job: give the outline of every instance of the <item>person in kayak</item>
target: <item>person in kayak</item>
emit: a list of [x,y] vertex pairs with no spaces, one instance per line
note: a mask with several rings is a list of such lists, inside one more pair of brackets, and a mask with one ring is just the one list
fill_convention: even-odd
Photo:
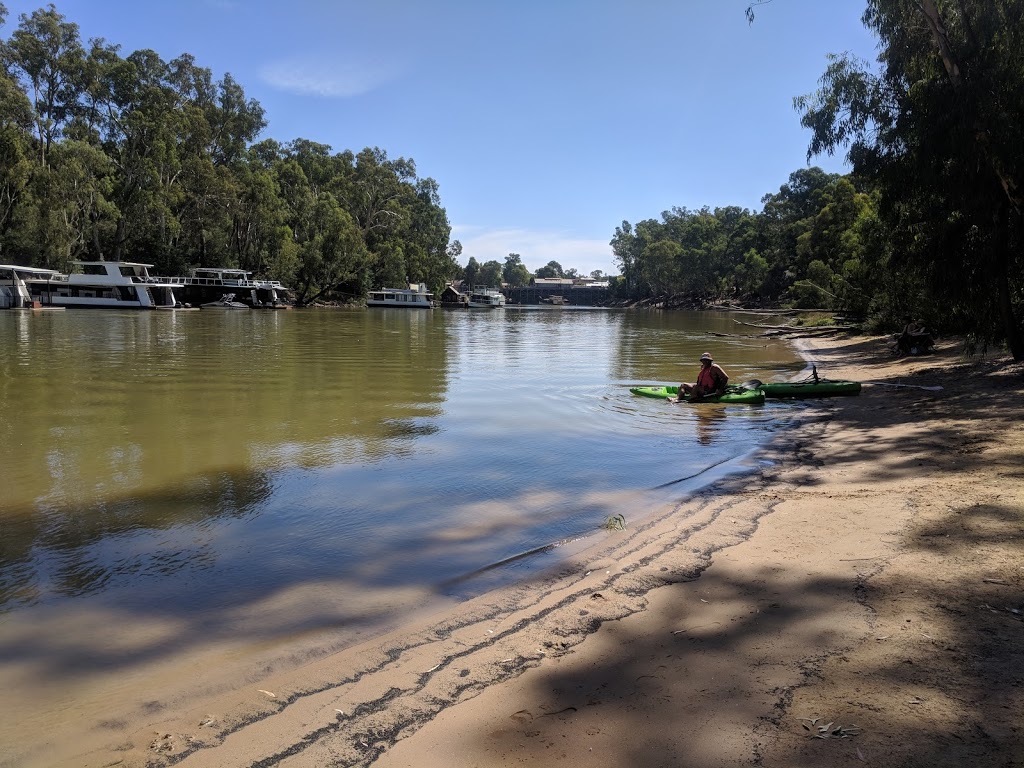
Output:
[[706,397],[719,396],[725,394],[729,378],[723,368],[714,362],[710,353],[705,352],[700,356],[701,369],[698,374],[696,382],[692,384],[686,383],[680,384],[680,391],[690,396],[690,399],[698,399]]

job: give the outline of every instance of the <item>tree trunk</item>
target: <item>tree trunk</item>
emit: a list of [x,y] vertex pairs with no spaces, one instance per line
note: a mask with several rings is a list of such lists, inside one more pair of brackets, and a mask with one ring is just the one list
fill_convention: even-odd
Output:
[[1004,204],[1001,208],[1000,225],[997,229],[998,239],[996,250],[995,279],[998,296],[998,302],[1002,318],[1007,345],[1014,361],[1024,361],[1024,342],[1013,305],[1009,274],[1011,261],[1008,232],[1010,228],[1010,216],[1015,217],[1019,225],[1023,217],[1015,210]]

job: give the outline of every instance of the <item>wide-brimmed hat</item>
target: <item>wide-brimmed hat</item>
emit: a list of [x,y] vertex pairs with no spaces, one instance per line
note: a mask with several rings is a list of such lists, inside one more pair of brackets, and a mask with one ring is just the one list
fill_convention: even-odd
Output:
[[706,361],[712,361],[713,359],[710,353],[705,352],[700,356],[700,360],[701,362]]

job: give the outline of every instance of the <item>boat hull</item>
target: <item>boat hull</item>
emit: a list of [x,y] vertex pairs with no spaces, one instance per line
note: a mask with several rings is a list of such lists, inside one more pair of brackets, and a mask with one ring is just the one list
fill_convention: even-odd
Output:
[[[737,404],[747,404],[754,405],[764,403],[765,395],[760,389],[749,390],[745,389],[736,389],[726,392],[723,396],[701,398],[691,401],[688,395],[683,395],[682,400],[693,404],[708,403]],[[634,387],[629,390],[634,394],[647,397],[666,399],[679,397],[679,388],[674,386],[651,386],[649,387]]]
[[431,304],[427,303],[415,302],[401,303],[386,301],[379,301],[367,300],[366,305],[370,307],[399,308],[400,309],[429,309],[433,308]]

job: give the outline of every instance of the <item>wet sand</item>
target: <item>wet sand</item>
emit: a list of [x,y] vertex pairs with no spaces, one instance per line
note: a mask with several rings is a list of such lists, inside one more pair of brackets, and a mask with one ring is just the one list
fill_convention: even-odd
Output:
[[822,400],[802,407],[803,421],[764,452],[765,463],[752,475],[726,478],[679,505],[639,512],[624,530],[605,533],[554,571],[455,606],[371,641],[283,668],[253,671],[248,685],[155,703],[152,713],[133,722],[110,722],[72,745],[58,740],[15,765],[350,766],[485,766],[509,764],[602,766],[1005,765],[1024,754],[1024,623],[1024,487],[1020,452],[1024,441],[1024,382],[1020,368],[996,359],[964,366],[952,341],[928,358],[892,359],[882,338],[815,343],[807,354],[828,377],[873,381],[859,397]]

